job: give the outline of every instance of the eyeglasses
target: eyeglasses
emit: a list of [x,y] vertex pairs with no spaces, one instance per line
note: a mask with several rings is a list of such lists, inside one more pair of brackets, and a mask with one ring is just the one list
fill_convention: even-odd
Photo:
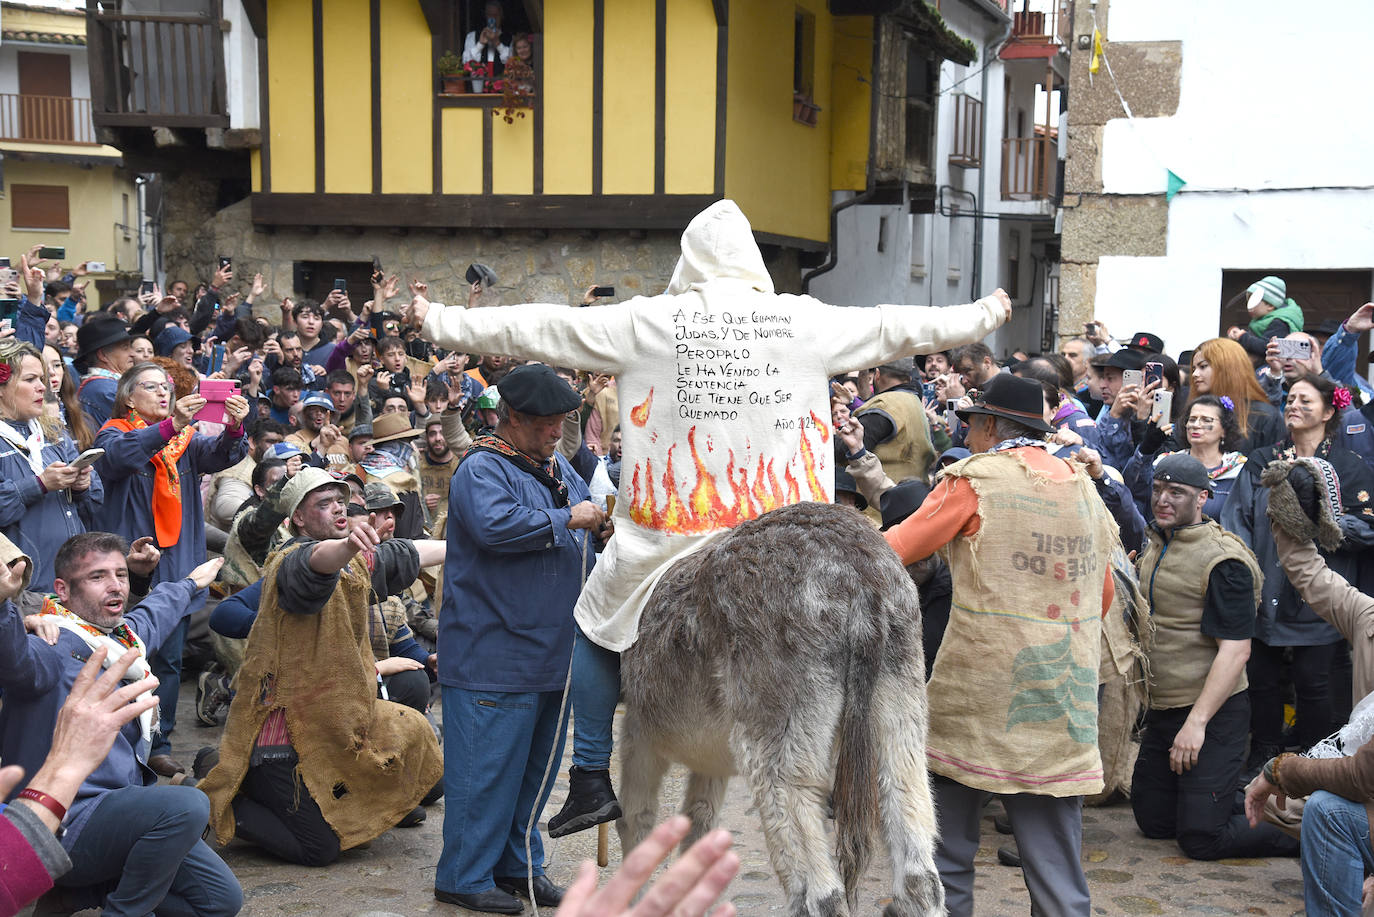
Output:
[[137,383],[137,387],[143,390],[151,393],[158,392],[166,393],[172,391],[172,387],[169,383],[148,381]]
[[1207,418],[1203,418],[1189,417],[1186,422],[1186,426],[1195,426],[1203,428],[1211,428],[1217,424],[1213,419]]

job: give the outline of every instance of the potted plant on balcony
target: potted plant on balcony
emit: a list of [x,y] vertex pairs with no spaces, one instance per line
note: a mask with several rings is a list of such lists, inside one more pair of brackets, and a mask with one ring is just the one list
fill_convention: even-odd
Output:
[[443,94],[461,94],[465,92],[465,75],[463,63],[457,54],[451,51],[447,51],[438,59],[437,70],[440,75]]
[[535,76],[533,69],[524,60],[512,55],[506,63],[501,77],[493,82],[494,87],[502,96],[500,103],[493,109],[493,116],[500,117],[508,124],[513,123],[516,118],[524,118],[527,110],[533,107]]

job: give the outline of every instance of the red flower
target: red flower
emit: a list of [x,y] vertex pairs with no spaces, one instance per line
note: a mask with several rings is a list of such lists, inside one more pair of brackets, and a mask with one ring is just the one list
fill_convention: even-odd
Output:
[[0,363],[0,385],[7,383],[11,377],[12,373],[12,367],[6,363]]
[[1332,399],[1333,406],[1338,410],[1343,410],[1350,407],[1353,401],[1351,393],[1347,388],[1339,387],[1333,392]]

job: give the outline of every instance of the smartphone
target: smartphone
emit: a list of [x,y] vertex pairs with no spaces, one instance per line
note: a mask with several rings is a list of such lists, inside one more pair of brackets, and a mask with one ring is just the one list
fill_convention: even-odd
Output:
[[936,396],[936,388],[934,382],[926,382],[922,384],[923,396],[923,400],[928,401],[932,401]]
[[592,295],[599,298],[602,297],[615,297],[615,286],[597,286],[592,289]]
[[341,292],[346,292],[347,286],[347,282],[345,278],[335,278],[333,287],[334,291]]
[[227,256],[219,256],[218,261],[219,268],[231,267],[232,263],[232,259]]
[[0,298],[0,319],[11,321],[16,318],[20,303],[19,298]]
[[38,256],[41,259],[48,259],[63,260],[66,256],[66,251],[64,246],[44,246],[39,249]]
[[220,344],[215,344],[212,348],[210,357],[209,372],[212,374],[222,370],[226,349],[226,345]]
[[10,258],[6,256],[0,256],[0,268],[10,268],[11,266]]
[[1094,322],[1089,322],[1085,324],[1085,330],[1086,334],[1094,336],[1098,333],[1098,323]]
[[1123,375],[1122,383],[1123,387],[1130,385],[1135,385],[1139,387],[1143,387],[1144,379],[1144,372],[1141,370],[1132,370],[1128,369],[1123,371]]
[[1143,384],[1148,387],[1152,382],[1163,382],[1163,364],[1158,362],[1147,362],[1144,369]]
[[1281,338],[1277,340],[1278,353],[1279,359],[1292,360],[1310,360],[1312,349],[1310,340],[1302,340]]
[[84,264],[88,273],[102,273],[106,272],[106,263],[99,261],[89,261]]
[[145,280],[140,283],[139,291],[140,295],[150,295],[154,292],[155,282],[151,280]]
[[96,462],[105,454],[105,450],[101,448],[92,448],[84,451],[69,465],[70,468],[79,470],[91,466]]
[[1160,423],[1169,423],[1172,418],[1172,408],[1173,392],[1165,390],[1156,390],[1153,394],[1153,404],[1151,415],[1160,417]]
[[495,18],[488,17],[487,22],[487,27],[491,29],[497,29],[497,22]]

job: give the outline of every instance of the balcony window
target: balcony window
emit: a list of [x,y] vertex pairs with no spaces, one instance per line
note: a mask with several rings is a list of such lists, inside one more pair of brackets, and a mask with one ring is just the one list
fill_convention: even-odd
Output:
[[[488,4],[480,3],[451,4],[445,12],[441,32],[449,49],[443,56],[450,65],[456,60],[462,72],[455,74],[441,74],[441,94],[453,96],[490,96],[503,94],[506,82],[501,79],[507,67],[511,67],[519,81],[519,88],[527,94],[533,93],[539,66],[539,39],[523,3]],[[499,35],[497,49],[480,42],[483,32],[490,27]],[[490,7],[501,7],[499,16]]]
[[949,162],[951,166],[962,168],[977,168],[981,166],[983,154],[983,139],[982,135],[983,115],[983,106],[981,101],[966,93],[958,93],[953,95],[954,127]]
[[938,83],[938,63],[930,58],[927,50],[915,40],[908,40],[906,44],[905,116],[905,156],[907,169],[925,173],[931,168],[935,110],[935,89]]
[[15,184],[10,186],[8,195],[11,203],[11,225],[16,230],[70,230],[68,191],[66,186]]

